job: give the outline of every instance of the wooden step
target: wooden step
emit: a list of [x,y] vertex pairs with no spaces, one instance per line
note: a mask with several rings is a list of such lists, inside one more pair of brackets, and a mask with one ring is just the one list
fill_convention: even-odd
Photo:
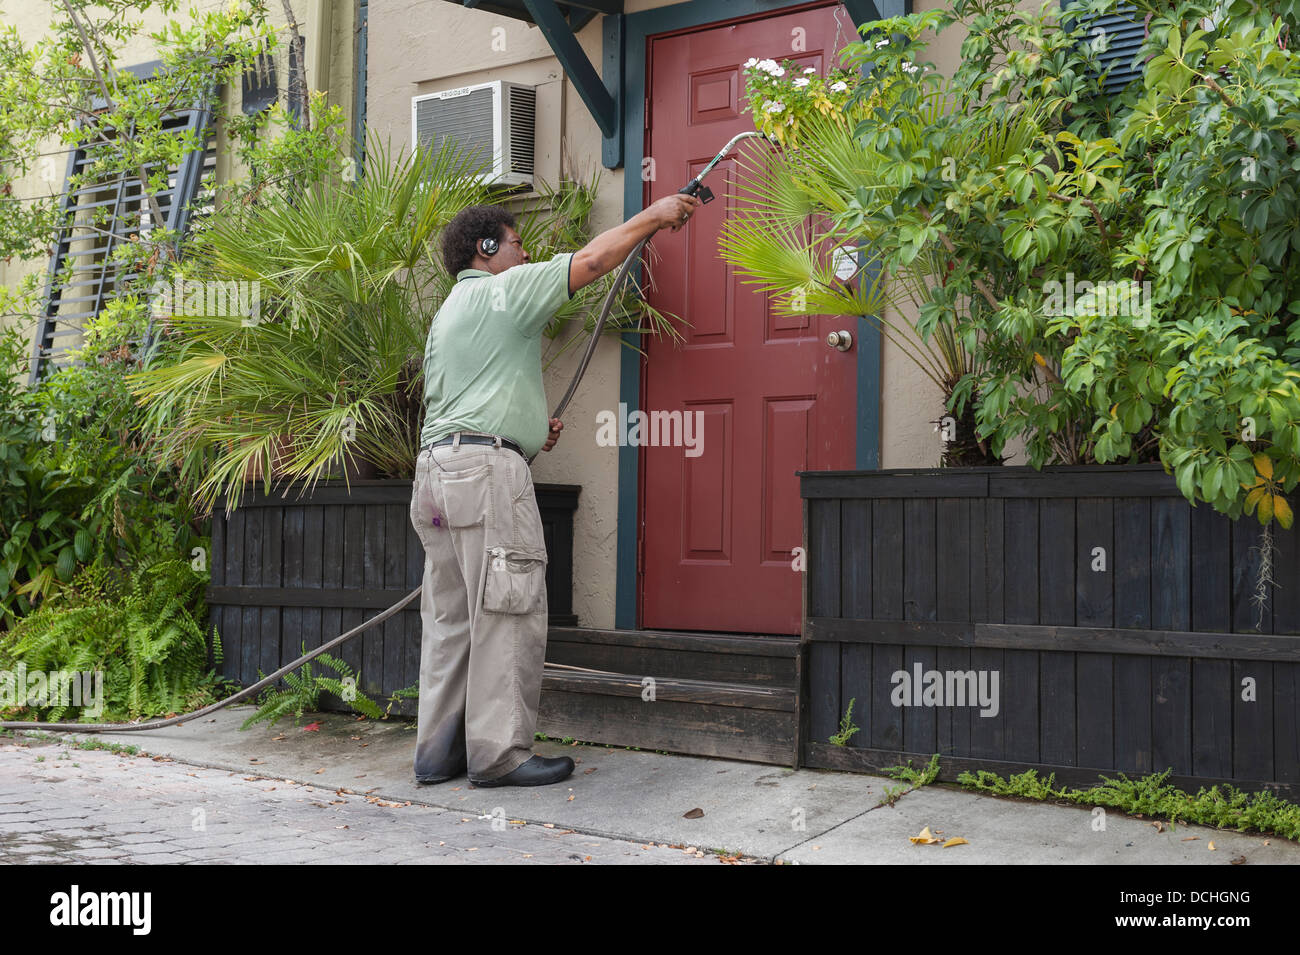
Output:
[[653,684],[640,674],[600,674],[548,669],[543,679],[538,729],[549,736],[692,755],[727,758],[794,766],[797,729],[795,691],[793,685],[787,687],[652,676]]
[[548,631],[547,662],[632,675],[719,683],[794,688],[799,647],[798,637],[723,634],[641,630],[607,630],[588,628],[551,626]]

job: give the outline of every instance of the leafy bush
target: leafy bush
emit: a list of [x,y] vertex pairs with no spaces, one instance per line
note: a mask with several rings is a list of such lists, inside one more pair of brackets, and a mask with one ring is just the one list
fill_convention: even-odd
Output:
[[138,429],[143,417],[125,386],[124,375],[132,363],[126,341],[142,329],[125,319],[134,312],[116,303],[88,323],[85,345],[74,354],[84,363],[59,369],[30,389],[18,383],[27,370],[31,331],[17,324],[0,331],[0,481],[6,490],[0,497],[0,631],[66,586],[78,569],[100,559],[128,569],[165,559],[190,559],[194,548],[204,543],[204,526],[194,518],[184,485],[172,469],[158,466]]
[[[1246,510],[1289,527],[1292,513],[1284,498],[1300,475],[1300,268],[1300,192],[1293,181],[1300,166],[1300,59],[1293,55],[1299,11],[1293,4],[1137,1],[1137,19],[1147,18],[1147,37],[1135,57],[1145,70],[1118,95],[1104,93],[1096,20],[1119,10],[1116,0],[1089,0],[1025,11],[1013,0],[954,0],[949,9],[880,21],[844,52],[845,63],[867,68],[844,107],[868,113],[851,131],[806,109],[772,173],[750,179],[760,199],[723,240],[724,254],[797,313],[875,315],[899,299],[885,288],[910,282],[922,340],[956,340],[973,358],[944,392],[955,413],[973,404],[976,435],[996,457],[1011,439],[1023,439],[1031,465],[1163,461],[1185,496],[1236,518]],[[959,22],[967,27],[959,67],[947,78],[923,60],[931,33]],[[834,279],[831,254],[842,246],[860,247],[867,258],[852,287]],[[770,101],[778,97],[770,71],[751,70],[751,89]]]

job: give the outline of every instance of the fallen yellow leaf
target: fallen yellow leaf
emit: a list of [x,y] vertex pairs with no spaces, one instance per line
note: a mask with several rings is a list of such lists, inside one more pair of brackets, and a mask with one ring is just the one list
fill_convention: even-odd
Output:
[[927,825],[918,836],[908,838],[914,844],[935,844],[941,841],[933,836],[929,827]]
[[969,842],[963,838],[959,837],[955,837],[944,842],[942,847],[945,848],[953,846],[969,844]]
[[1207,847],[1209,851],[1217,851],[1213,841],[1209,841],[1208,845]]

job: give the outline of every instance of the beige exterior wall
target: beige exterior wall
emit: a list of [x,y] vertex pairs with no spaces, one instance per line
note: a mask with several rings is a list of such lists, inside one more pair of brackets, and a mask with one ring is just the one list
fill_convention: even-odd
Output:
[[[290,0],[292,8],[306,42],[307,83],[315,90],[326,89],[329,104],[339,104],[347,114],[350,133],[353,109],[356,0]],[[228,0],[193,0],[171,17],[163,16],[156,9],[135,17],[143,26],[125,46],[117,62],[120,67],[131,66],[157,59],[157,51],[149,36],[172,18],[185,25],[191,22],[189,11],[192,7],[200,18],[204,12],[221,8]],[[47,34],[52,20],[50,3],[45,0],[0,0],[0,23],[16,27],[24,43],[29,45]],[[62,190],[69,154],[59,141],[51,139],[42,144],[42,151],[51,159],[52,182],[39,163],[32,173],[14,182],[15,195],[26,197],[56,194]],[[47,258],[7,262],[0,260],[0,284],[13,287],[26,275],[47,270]],[[286,20],[281,3],[268,4],[271,22],[281,29],[282,46],[277,51],[277,73],[282,94],[286,87],[287,65]],[[225,153],[227,142],[222,130],[218,130],[218,177],[224,180],[240,173]],[[227,109],[237,113],[242,102],[239,82],[223,91],[223,101]]]

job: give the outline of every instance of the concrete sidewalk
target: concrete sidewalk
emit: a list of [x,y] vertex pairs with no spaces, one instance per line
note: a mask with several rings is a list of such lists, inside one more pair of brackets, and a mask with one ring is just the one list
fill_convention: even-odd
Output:
[[[317,714],[296,727],[286,719],[270,730],[263,723],[242,732],[238,728],[253,709],[240,705],[199,721],[150,732],[66,735],[132,745],[192,765],[276,778],[481,815],[503,809],[508,818],[555,825],[603,837],[723,850],[777,863],[1044,864],[1237,864],[1300,864],[1300,846],[1276,836],[1245,835],[1192,826],[1162,827],[1109,810],[1099,832],[1090,809],[996,798],[937,783],[904,795],[891,806],[880,804],[887,788],[905,787],[902,782],[868,775],[782,768],[727,760],[665,755],[593,745],[536,744],[541,755],[571,755],[578,767],[566,782],[546,787],[474,789],[465,777],[435,785],[416,784],[411,767],[415,735],[410,722],[361,720],[342,713]],[[910,842],[926,827],[943,838],[962,837],[970,843],[947,848]],[[304,730],[315,719],[320,729]]]

